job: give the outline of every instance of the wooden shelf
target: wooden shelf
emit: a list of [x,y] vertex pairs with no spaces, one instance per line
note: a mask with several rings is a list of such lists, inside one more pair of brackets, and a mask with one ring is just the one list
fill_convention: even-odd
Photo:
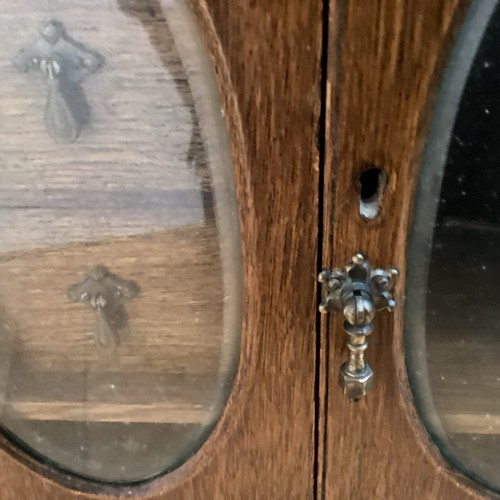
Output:
[[208,424],[214,417],[214,409],[224,394],[218,381],[216,373],[192,376],[185,374],[160,374],[140,373],[130,374],[114,373],[47,373],[24,372],[9,390],[4,403],[0,408],[2,421],[35,420],[60,421],[146,423]]

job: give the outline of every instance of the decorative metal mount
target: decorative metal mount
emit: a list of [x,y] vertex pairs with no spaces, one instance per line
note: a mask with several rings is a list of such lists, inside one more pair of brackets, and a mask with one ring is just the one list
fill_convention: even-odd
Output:
[[73,302],[82,303],[87,303],[95,313],[97,319],[95,335],[98,346],[106,350],[115,350],[120,343],[120,334],[126,329],[128,317],[123,305],[137,296],[140,290],[138,285],[133,281],[122,280],[110,272],[107,267],[100,265],[94,268],[83,281],[70,287],[67,294]]
[[62,23],[56,20],[51,20],[42,25],[39,31],[40,37],[30,46],[19,51],[12,62],[21,73],[36,71],[46,79],[48,86],[48,97],[44,116],[46,128],[52,139],[58,143],[72,143],[78,138],[83,128],[88,124],[90,117],[90,108],[80,84],[85,77],[97,71],[104,61],[103,56],[79,43],[68,36]]
[[368,346],[367,336],[373,331],[373,320],[376,311],[386,309],[392,311],[396,304],[391,295],[394,279],[399,274],[396,269],[373,269],[361,253],[356,253],[348,264],[343,268],[322,271],[319,275],[318,279],[324,286],[326,293],[319,309],[321,313],[336,312],[342,312],[344,316],[344,330],[349,336],[347,343],[349,354],[348,360],[341,366],[339,380],[344,392],[351,400],[356,402],[360,400],[366,395],[373,385],[373,371],[364,358],[364,353]]

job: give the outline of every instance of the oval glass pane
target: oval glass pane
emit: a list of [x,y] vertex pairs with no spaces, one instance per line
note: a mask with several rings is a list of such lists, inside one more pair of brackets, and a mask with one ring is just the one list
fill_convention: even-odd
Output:
[[180,465],[200,447],[218,419],[230,389],[238,360],[241,325],[241,256],[235,192],[228,142],[211,65],[193,16],[183,0],[70,1],[26,0],[19,2],[3,1],[0,28],[5,43],[0,48],[1,215],[0,220],[0,423],[10,437],[45,462],[98,481],[132,483],[157,476]]
[[495,489],[500,489],[500,312],[498,306],[500,287],[500,143],[498,139],[500,115],[500,8],[497,2],[474,2],[460,33],[438,97],[424,156],[415,203],[415,211],[407,262],[406,319],[406,352],[410,381],[420,415],[432,437],[449,460],[475,479]]

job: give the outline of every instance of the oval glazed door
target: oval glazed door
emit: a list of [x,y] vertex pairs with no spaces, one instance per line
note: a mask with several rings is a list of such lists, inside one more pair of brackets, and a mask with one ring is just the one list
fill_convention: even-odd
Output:
[[[106,495],[145,498],[247,498],[250,491],[257,498],[310,498],[314,491],[315,437],[315,290],[319,157],[315,135],[320,113],[320,48],[323,8],[318,0],[297,9],[299,2],[186,2],[182,0],[86,2],[26,2],[3,2],[0,29],[6,41],[1,52],[2,88],[0,92],[2,180],[0,275],[3,286],[0,295],[0,424],[3,429],[0,484],[1,499],[37,498],[44,499],[98,498]],[[287,470],[286,480],[275,483],[282,470]],[[291,35],[302,30],[301,45]]]

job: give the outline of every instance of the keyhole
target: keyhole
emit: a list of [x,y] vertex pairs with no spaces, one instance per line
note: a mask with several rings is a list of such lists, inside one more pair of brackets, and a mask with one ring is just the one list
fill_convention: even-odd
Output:
[[360,199],[359,206],[359,211],[362,218],[366,220],[372,220],[377,218],[380,212],[382,200],[387,181],[387,175],[382,169],[375,167],[370,167],[361,173],[359,180]]

